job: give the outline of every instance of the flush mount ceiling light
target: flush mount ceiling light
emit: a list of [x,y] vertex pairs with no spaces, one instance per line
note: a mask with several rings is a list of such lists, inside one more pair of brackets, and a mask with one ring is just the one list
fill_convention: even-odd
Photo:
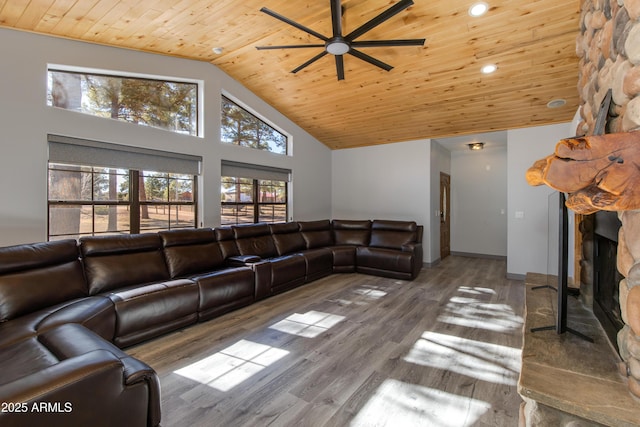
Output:
[[481,150],[484,148],[484,142],[473,142],[475,143],[471,143],[467,144],[470,150],[476,151]]
[[547,105],[548,108],[558,108],[563,106],[566,105],[566,100],[562,99],[555,99],[548,102]]
[[474,4],[469,8],[468,12],[470,16],[475,17],[479,17],[483,15],[488,11],[489,7],[487,3],[483,2],[478,2]]
[[490,74],[496,71],[497,69],[497,65],[493,64],[487,64],[481,68],[481,72],[484,74]]

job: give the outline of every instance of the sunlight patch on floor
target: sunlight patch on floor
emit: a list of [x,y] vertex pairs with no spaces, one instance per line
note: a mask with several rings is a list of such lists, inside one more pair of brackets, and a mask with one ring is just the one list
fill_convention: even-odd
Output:
[[522,317],[515,314],[514,309],[507,304],[493,303],[484,302],[478,299],[482,296],[495,294],[494,290],[483,288],[475,288],[462,286],[457,290],[464,296],[454,296],[448,301],[444,310],[443,314],[438,317],[438,321],[450,324],[472,328],[480,328],[496,332],[511,332],[521,329],[524,321]]
[[393,379],[389,379],[384,381],[350,423],[352,427],[396,426],[409,427],[418,426],[441,427],[459,427],[472,426],[485,413],[490,410],[491,405],[484,401],[462,397],[443,391],[414,384],[407,383]]
[[220,391],[226,392],[287,355],[288,351],[246,340],[242,340],[223,350],[176,371],[173,373],[209,386]]
[[432,332],[424,332],[421,337],[413,346],[404,360],[408,362],[424,366],[450,371],[473,378],[492,383],[516,386],[520,368],[520,349],[443,334]]
[[282,332],[307,338],[314,338],[321,334],[345,319],[345,317],[328,313],[320,312],[313,310],[303,314],[295,313],[268,328]]
[[387,295],[387,292],[378,289],[366,287],[361,287],[363,288],[357,288],[353,290],[354,293],[374,299],[379,299]]

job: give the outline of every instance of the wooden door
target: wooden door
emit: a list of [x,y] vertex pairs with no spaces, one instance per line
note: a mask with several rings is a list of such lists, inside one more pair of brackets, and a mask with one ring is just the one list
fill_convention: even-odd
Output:
[[443,259],[450,255],[450,175],[441,172],[440,175],[440,258]]

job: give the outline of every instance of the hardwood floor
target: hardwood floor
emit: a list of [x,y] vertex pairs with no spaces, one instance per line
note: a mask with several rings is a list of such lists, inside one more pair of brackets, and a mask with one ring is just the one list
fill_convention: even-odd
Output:
[[159,374],[162,386],[163,426],[432,426],[436,427],[483,426],[517,426],[520,400],[516,388],[520,366],[524,288],[524,283],[506,279],[505,261],[451,256],[432,268],[424,268],[418,278],[411,282],[354,274],[333,275],[213,320],[205,322],[128,349],[129,353],[151,365]]

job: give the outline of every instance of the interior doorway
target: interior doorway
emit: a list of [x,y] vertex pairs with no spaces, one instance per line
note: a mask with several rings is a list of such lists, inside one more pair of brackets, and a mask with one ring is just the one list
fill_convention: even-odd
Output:
[[442,172],[440,174],[440,255],[440,259],[443,259],[450,255],[450,175]]

